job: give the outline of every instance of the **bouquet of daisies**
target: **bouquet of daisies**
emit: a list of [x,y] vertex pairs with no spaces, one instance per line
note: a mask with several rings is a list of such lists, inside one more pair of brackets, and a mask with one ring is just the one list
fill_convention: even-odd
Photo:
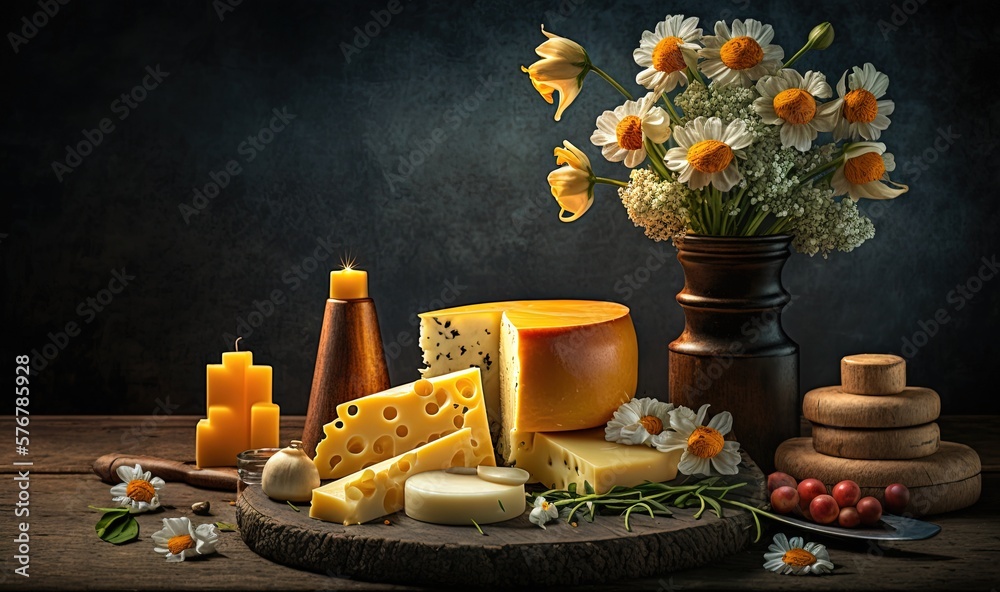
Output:
[[[895,103],[885,98],[889,78],[869,63],[842,74],[834,92],[823,73],[791,68],[807,51],[827,49],[835,36],[828,22],[813,28],[804,46],[785,62],[783,49],[773,43],[773,27],[752,19],[715,23],[714,35],[704,35],[697,18],[673,15],[658,23],[653,31],[644,31],[633,56],[640,70],[634,79],[646,94],[634,95],[593,63],[582,45],[541,29],[547,40],[535,49],[541,59],[523,69],[540,95],[551,105],[559,92],[556,121],[579,94],[586,77],[593,72],[622,94],[626,102],[598,117],[591,141],[608,161],[624,163],[631,171],[628,182],[595,175],[587,154],[568,141],[554,151],[558,168],[547,176],[552,193],[560,207],[560,220],[571,223],[592,206],[596,184],[615,185],[631,220],[655,241],[667,240],[687,233],[718,236],[752,236],[784,233],[794,236],[793,245],[799,252],[825,255],[835,249],[848,252],[874,236],[873,222],[858,210],[857,199],[892,199],[909,189],[888,179],[896,164],[879,139],[889,124]],[[820,133],[828,134],[831,141],[819,142]]]

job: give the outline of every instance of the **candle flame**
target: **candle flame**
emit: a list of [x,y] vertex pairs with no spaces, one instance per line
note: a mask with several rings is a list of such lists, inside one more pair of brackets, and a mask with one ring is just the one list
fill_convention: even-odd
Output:
[[349,271],[355,269],[357,263],[356,258],[348,253],[347,255],[341,255],[340,262],[343,270]]

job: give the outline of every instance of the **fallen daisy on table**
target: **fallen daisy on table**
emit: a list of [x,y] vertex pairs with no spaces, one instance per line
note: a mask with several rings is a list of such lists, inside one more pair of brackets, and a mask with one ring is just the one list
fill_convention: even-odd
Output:
[[773,542],[769,547],[769,551],[764,554],[765,562],[762,567],[771,571],[781,574],[805,575],[810,574],[822,575],[833,570],[834,565],[825,546],[815,542],[805,543],[803,537],[794,537],[789,540],[783,533],[779,533],[774,536]]
[[534,502],[534,506],[529,515],[529,521],[545,529],[545,524],[550,521],[555,520],[559,518],[559,509],[552,503],[546,501],[544,497],[537,497]]
[[133,467],[122,466],[117,469],[116,473],[123,482],[112,487],[110,493],[114,496],[113,500],[123,507],[128,507],[130,513],[141,513],[157,509],[160,505],[159,494],[165,483],[160,477],[152,477],[151,472],[142,470],[141,465],[137,464]]
[[725,441],[724,437],[731,431],[733,422],[731,414],[727,411],[722,412],[712,418],[708,424],[704,425],[709,404],[701,405],[696,415],[691,409],[680,407],[670,413],[670,425],[671,429],[661,443],[656,443],[656,448],[663,452],[678,450],[684,451],[677,467],[679,472],[686,475],[734,475],[738,473],[738,466],[741,460],[738,441]]
[[216,546],[219,536],[218,532],[213,524],[203,524],[195,527],[187,517],[163,518],[163,528],[151,536],[156,544],[155,551],[159,553],[165,553],[167,562],[180,562],[189,557],[212,554],[216,552]]

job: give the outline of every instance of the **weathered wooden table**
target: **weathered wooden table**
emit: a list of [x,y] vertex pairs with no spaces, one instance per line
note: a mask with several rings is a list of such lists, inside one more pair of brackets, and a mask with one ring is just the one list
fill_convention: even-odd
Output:
[[[159,529],[163,517],[191,516],[189,505],[197,501],[210,500],[214,516],[203,520],[235,522],[235,508],[226,503],[235,493],[197,489],[180,483],[168,483],[163,494],[165,511],[139,516],[141,539],[121,547],[99,541],[93,529],[98,517],[87,505],[110,505],[109,488],[90,471],[93,460],[106,453],[123,452],[179,459],[193,458],[195,416],[32,416],[30,457],[16,457],[8,451],[0,493],[0,512],[3,516],[0,538],[0,589],[44,589],[304,589],[407,589],[301,572],[269,562],[252,553],[235,532],[222,533],[217,557],[168,565],[154,550],[150,535]],[[666,575],[661,578],[628,582],[628,589],[670,591],[698,589],[841,590],[899,589],[995,590],[1000,587],[1000,434],[997,416],[948,416],[941,418],[942,438],[967,444],[979,451],[983,466],[983,497],[975,507],[931,519],[943,527],[941,534],[927,541],[873,544],[807,534],[807,539],[827,544],[836,570],[824,577],[781,576],[762,570],[763,554],[773,533],[799,534],[791,527],[770,523],[761,542],[716,564]],[[18,495],[17,468],[12,462],[30,459],[30,517],[14,517]],[[29,521],[30,578],[15,574],[17,522]],[[282,419],[282,442],[302,433],[303,417]],[[9,415],[5,425],[14,424]]]

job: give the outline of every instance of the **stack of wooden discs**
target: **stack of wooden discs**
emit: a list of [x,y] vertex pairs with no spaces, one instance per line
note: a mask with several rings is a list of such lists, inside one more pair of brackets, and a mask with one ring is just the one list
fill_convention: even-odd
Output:
[[872,495],[882,500],[884,488],[891,483],[902,483],[911,490],[911,502],[907,512],[917,515],[936,514],[969,506],[979,499],[981,487],[981,464],[976,452],[964,445],[941,441],[937,421],[940,411],[940,399],[936,392],[927,388],[906,386],[906,360],[895,355],[861,354],[844,357],[841,363],[841,385],[816,389],[807,393],[803,401],[803,414],[812,424],[812,438],[794,438],[783,443],[775,454],[776,468],[799,479],[816,478],[831,486],[842,480],[851,479],[861,486],[863,495]]

